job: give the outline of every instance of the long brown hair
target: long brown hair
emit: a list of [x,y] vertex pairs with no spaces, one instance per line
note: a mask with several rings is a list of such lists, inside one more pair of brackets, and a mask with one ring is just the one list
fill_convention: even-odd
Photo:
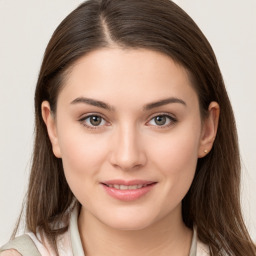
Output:
[[54,33],[46,49],[37,84],[35,96],[35,135],[34,152],[26,205],[26,222],[28,230],[34,232],[39,231],[44,232],[56,247],[56,239],[58,235],[66,231],[68,227],[68,222],[60,229],[57,224],[63,221],[68,211],[75,199],[66,181],[63,170],[62,161],[54,156],[45,125],[41,115],[41,103],[45,100],[49,101],[52,111],[56,112],[56,102],[64,80],[73,64],[80,58],[93,50],[113,45],[124,48],[145,48],[164,53],[169,56],[184,67],[190,76],[194,88],[198,95],[202,119],[206,115],[210,101],[218,101],[221,110],[218,131],[212,150],[207,156],[198,160],[197,169],[191,188],[183,200],[182,205],[183,222],[190,228],[197,226],[198,236],[201,241],[209,245],[211,255],[222,255],[251,256],[256,255],[256,251],[243,221],[240,205],[240,162],[236,128],[232,109],[215,55],[208,41],[194,22],[184,11],[171,1],[166,0],[90,0],[81,5],[64,19]]

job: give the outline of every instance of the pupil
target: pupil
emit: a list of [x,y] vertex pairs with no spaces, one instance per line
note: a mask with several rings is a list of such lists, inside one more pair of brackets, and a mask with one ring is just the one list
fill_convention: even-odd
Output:
[[166,122],[166,117],[164,116],[158,116],[156,117],[155,118],[155,122],[156,124],[161,126],[165,124]]
[[90,118],[90,122],[93,126],[97,126],[100,125],[101,121],[101,117],[97,116],[93,116],[91,117]]

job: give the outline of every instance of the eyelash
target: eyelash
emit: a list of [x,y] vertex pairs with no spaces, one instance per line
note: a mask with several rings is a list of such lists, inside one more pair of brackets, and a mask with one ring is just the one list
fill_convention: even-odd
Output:
[[[104,126],[109,124],[102,115],[98,114],[90,114],[86,116],[85,116],[78,120],[82,125],[89,129],[100,129]],[[177,121],[177,119],[171,115],[167,113],[159,113],[159,114],[152,116],[149,121],[146,122],[147,125],[153,120],[158,117],[164,117],[168,119],[169,119],[169,123],[166,125],[167,124],[159,125],[148,125],[150,126],[154,126],[161,129],[170,127],[170,126],[174,125]],[[99,125],[86,124],[86,120],[91,118],[95,117],[101,118],[101,120],[100,124]],[[103,125],[102,124],[101,126],[102,121],[105,122]]]
[[178,120],[173,116],[167,113],[159,113],[151,117],[149,121],[148,120],[147,124],[153,120],[158,117],[164,117],[168,119],[169,119],[169,123],[168,124],[158,125],[152,125],[154,126],[161,129],[167,128],[177,123]]
[[95,125],[96,126],[92,125],[86,124],[86,120],[94,117],[98,117],[101,118],[101,123],[103,120],[106,124],[108,123],[102,115],[98,114],[90,114],[86,116],[85,116],[78,120],[82,125],[89,129],[98,129],[102,128],[102,125],[97,125],[99,126]]

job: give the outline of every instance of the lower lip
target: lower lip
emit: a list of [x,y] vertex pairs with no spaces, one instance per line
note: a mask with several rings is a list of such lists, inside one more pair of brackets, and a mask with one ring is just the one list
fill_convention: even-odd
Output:
[[138,189],[122,190],[106,186],[107,185],[102,184],[103,187],[108,194],[112,197],[119,200],[126,201],[132,201],[140,198],[145,195],[151,190],[153,189],[154,185],[156,185],[156,183],[154,183]]

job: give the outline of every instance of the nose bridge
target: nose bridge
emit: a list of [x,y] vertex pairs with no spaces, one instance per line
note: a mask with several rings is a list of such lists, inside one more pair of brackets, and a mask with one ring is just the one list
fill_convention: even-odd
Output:
[[112,154],[112,164],[116,165],[122,169],[127,170],[144,165],[145,163],[146,158],[144,150],[141,144],[141,140],[139,132],[136,126],[129,123],[118,127],[118,128],[115,135],[116,136],[113,150]]

